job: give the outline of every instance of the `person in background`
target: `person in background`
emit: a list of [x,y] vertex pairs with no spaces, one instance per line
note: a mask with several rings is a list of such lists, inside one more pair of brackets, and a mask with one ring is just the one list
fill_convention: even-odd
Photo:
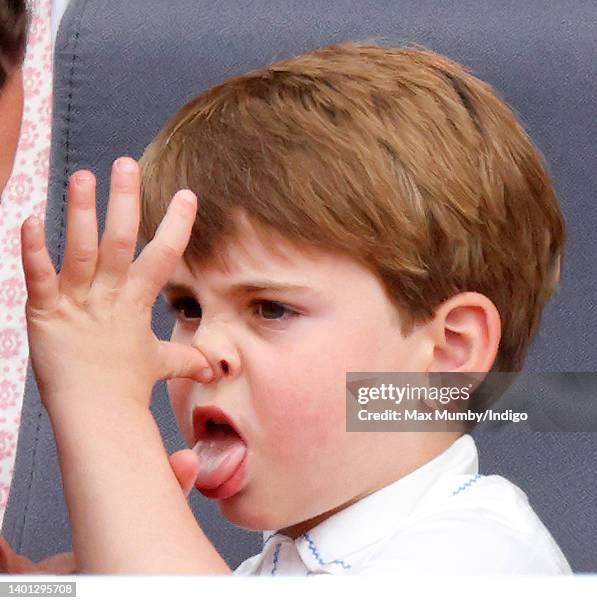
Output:
[[12,170],[20,132],[24,98],[22,68],[25,52],[29,19],[29,14],[25,0],[0,0],[0,193],[2,192],[10,176]]

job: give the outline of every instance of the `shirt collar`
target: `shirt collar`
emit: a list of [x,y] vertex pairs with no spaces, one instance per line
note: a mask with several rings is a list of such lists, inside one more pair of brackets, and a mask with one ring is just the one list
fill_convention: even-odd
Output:
[[[310,571],[321,571],[322,566],[332,564],[340,568],[349,569],[351,556],[387,537],[390,529],[399,527],[420,504],[422,500],[433,489],[446,490],[446,495],[452,492],[455,482],[454,477],[464,474],[477,474],[479,466],[477,449],[473,438],[468,434],[464,434],[443,452],[412,472],[392,483],[366,496],[328,518],[295,540],[294,543],[301,558]],[[263,532],[264,550],[282,539],[290,542],[290,538],[270,530]]]

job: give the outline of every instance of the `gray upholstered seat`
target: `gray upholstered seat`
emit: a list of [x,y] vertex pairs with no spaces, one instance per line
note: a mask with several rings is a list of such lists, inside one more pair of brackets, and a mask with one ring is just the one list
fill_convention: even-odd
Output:
[[[46,225],[49,247],[56,266],[61,266],[65,231],[65,185],[69,174],[83,166],[97,173],[101,232],[105,216],[110,164],[120,154],[139,155],[170,114],[202,90],[230,76],[332,42],[381,36],[380,43],[398,45],[414,41],[468,65],[477,75],[491,83],[515,109],[548,162],[567,218],[569,237],[560,292],[547,308],[542,327],[528,360],[528,370],[597,371],[597,301],[595,243],[597,172],[594,167],[597,136],[594,109],[597,87],[595,46],[597,5],[570,0],[554,3],[528,0],[512,10],[490,0],[480,0],[471,11],[469,3],[410,0],[391,2],[352,0],[313,1],[268,3],[257,0],[207,2],[195,0],[73,0],[60,27],[55,54],[55,91],[50,182]],[[522,487],[577,571],[597,571],[597,521],[595,515],[597,492],[597,437],[594,433],[526,434],[508,433],[474,433],[480,448],[482,473],[501,473]],[[35,560],[71,548],[69,525],[52,431],[29,366],[14,477],[2,531],[15,550]],[[261,534],[233,527],[220,518],[217,506],[194,492],[190,502],[205,529],[232,567],[260,549]],[[167,403],[164,383],[156,385],[153,409],[169,452],[184,446]],[[156,306],[154,328],[159,337],[167,338],[172,325],[160,302]]]

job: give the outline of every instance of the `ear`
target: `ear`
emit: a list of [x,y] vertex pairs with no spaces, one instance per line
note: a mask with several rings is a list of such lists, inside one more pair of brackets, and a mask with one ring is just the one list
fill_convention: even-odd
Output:
[[431,362],[427,370],[431,372],[447,372],[451,371],[484,373],[490,370],[496,358],[501,334],[501,323],[498,310],[490,299],[480,293],[472,292],[464,292],[453,296],[436,308],[434,318],[428,325],[434,345]]

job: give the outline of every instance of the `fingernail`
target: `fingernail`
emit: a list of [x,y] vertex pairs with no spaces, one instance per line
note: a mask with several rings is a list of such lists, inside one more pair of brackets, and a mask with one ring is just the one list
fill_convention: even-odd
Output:
[[132,173],[135,171],[136,167],[135,163],[132,159],[124,157],[120,157],[116,162],[116,168],[120,171],[124,173]]
[[28,231],[25,232],[24,237],[24,244],[29,250],[33,251],[37,250],[40,244],[39,242],[39,238],[44,227],[44,224],[41,219],[35,216],[31,216],[26,220]]
[[43,224],[41,220],[36,216],[30,216],[28,219],[28,225],[30,229],[34,234],[38,234],[41,230],[43,226]]
[[201,370],[200,369],[199,376],[201,381],[211,381],[213,377],[213,373],[212,368],[208,367]]
[[91,181],[92,177],[89,173],[84,172],[76,175],[75,179],[77,184],[80,185],[84,185]]
[[183,199],[183,201],[193,204],[195,201],[195,196],[193,192],[189,190],[185,189],[184,189],[179,192],[179,196]]

